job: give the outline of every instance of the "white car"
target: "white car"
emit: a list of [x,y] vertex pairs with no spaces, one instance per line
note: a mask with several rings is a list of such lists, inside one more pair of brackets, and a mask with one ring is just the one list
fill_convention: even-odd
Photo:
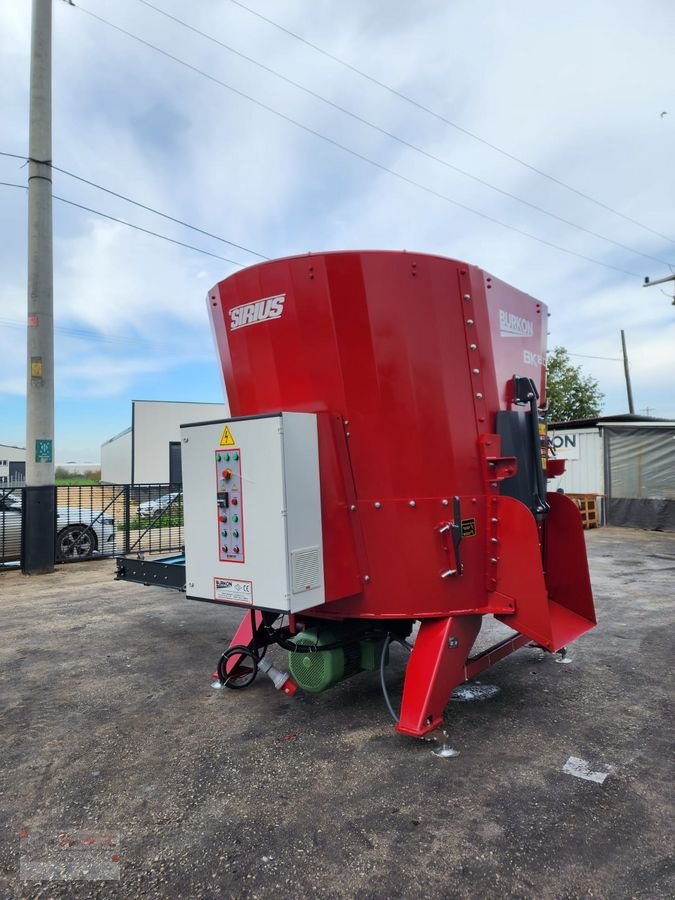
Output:
[[171,513],[175,511],[179,514],[181,504],[182,492],[172,492],[164,495],[152,500],[149,500],[139,504],[138,511],[139,517],[146,518],[159,515],[165,512]]
[[[88,558],[99,552],[114,551],[115,531],[114,518],[107,513],[97,510],[66,507],[58,507],[56,523],[56,561]],[[21,525],[22,517],[21,498],[18,493],[0,493],[0,562],[21,560]]]

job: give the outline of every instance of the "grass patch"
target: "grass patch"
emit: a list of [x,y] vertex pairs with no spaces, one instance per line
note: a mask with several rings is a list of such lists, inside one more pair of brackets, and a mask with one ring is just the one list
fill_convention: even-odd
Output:
[[55,482],[57,486],[99,486],[100,484],[99,480],[84,478],[81,476],[70,477],[56,478]]

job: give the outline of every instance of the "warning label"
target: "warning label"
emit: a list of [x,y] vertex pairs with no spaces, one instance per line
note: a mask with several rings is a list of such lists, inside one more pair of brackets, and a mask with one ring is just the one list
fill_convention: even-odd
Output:
[[239,580],[219,578],[214,578],[214,599],[223,602],[232,602],[251,605],[253,601],[252,582]]
[[476,535],[476,520],[472,518],[470,519],[466,519],[461,521],[461,537],[470,537]]
[[220,446],[235,446],[235,441],[233,436],[228,425],[226,425],[222,433],[220,441]]

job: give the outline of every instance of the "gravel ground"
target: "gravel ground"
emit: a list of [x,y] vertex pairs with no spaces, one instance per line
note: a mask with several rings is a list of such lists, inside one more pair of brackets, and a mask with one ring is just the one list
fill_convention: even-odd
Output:
[[[391,898],[674,898],[673,849],[672,663],[675,536],[608,528],[587,533],[600,626],[571,646],[569,665],[526,647],[482,675],[481,681],[501,688],[491,700],[449,704],[446,717],[459,758],[439,759],[423,744],[392,733],[375,674],[363,673],[321,695],[280,696],[263,675],[246,691],[212,690],[211,672],[239,617],[237,611],[189,601],[175,591],[115,582],[111,560],[59,567],[53,575],[29,579],[14,571],[0,572],[2,727],[0,733],[0,897]],[[116,874],[120,880],[39,881],[38,859],[51,859],[57,876]],[[570,756],[589,761],[591,770],[610,773],[601,784],[562,771]],[[389,675],[393,694],[398,697],[406,656],[394,647]],[[72,844],[70,852],[51,848],[59,836]]]

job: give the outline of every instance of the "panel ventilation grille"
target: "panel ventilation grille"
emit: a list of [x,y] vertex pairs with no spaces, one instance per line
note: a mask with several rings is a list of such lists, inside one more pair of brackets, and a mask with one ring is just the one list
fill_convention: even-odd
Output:
[[321,559],[319,546],[290,551],[291,567],[292,593],[296,594],[319,587],[321,583]]

